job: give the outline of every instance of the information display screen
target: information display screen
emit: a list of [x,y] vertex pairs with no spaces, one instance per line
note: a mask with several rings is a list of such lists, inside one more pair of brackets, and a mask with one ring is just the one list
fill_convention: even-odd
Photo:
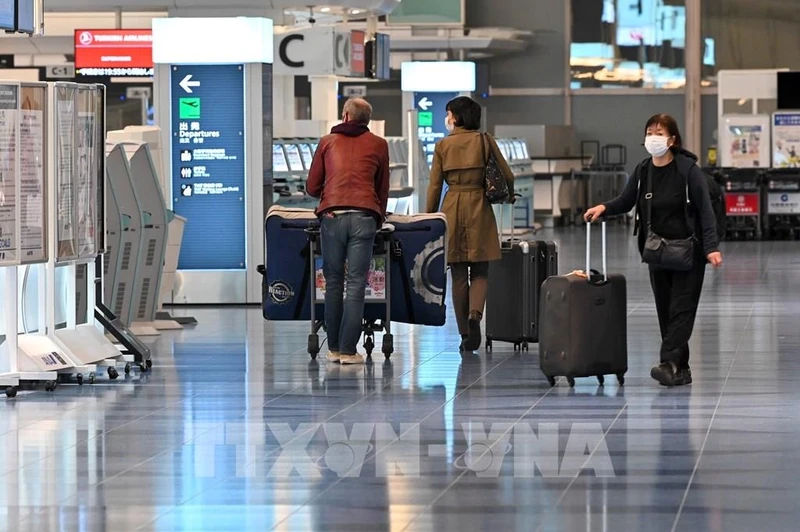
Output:
[[285,154],[283,148],[280,144],[273,144],[273,168],[274,172],[279,173],[285,173],[289,171],[289,169]]
[[75,30],[74,38],[75,48],[75,66],[77,74],[85,76],[136,76],[153,76],[152,42],[152,31],[148,29],[104,29],[102,30]]
[[315,153],[316,153],[318,146],[318,144],[316,143],[312,143],[311,146],[312,152]]
[[524,140],[520,140],[518,141],[519,145],[519,152],[522,160],[523,159],[529,159],[529,153],[526,142]]
[[0,30],[15,30],[15,0],[0,0]]
[[172,67],[171,78],[171,147],[173,207],[175,213],[187,219],[178,266],[179,270],[238,270],[246,268],[245,169],[244,70],[243,65],[181,65]]
[[304,168],[299,149],[296,144],[285,144],[284,148],[287,155],[290,170],[293,172],[300,172],[304,171]]
[[310,170],[311,165],[313,160],[313,153],[311,147],[307,144],[301,144],[299,145],[304,165],[306,170]]
[[15,28],[18,32],[30,34],[34,33],[35,22],[34,17],[35,10],[34,8],[35,0],[16,0],[16,21]]

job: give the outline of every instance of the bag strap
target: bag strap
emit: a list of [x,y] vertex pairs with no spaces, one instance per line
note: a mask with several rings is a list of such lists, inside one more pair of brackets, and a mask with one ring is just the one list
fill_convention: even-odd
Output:
[[485,167],[488,163],[488,159],[486,153],[486,148],[484,144],[485,137],[486,133],[480,133],[481,152],[482,156],[482,162]]
[[[645,196],[646,206],[646,216],[645,220],[648,231],[651,227],[652,219],[652,199],[653,195],[652,190],[653,166],[653,162],[648,160],[646,174],[646,192]],[[689,188],[689,174],[685,175],[678,170],[679,175],[685,179],[685,196],[686,200],[684,206],[685,221],[692,237],[696,237],[696,232],[693,227],[691,218],[689,212],[690,201]],[[638,230],[638,224],[635,224],[634,235],[636,235]],[[637,191],[641,189],[641,179],[639,179],[639,184]],[[636,193],[638,198],[639,192]]]

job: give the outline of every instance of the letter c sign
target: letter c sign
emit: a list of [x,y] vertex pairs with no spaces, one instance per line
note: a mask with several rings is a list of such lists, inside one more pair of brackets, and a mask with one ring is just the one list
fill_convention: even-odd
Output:
[[287,36],[280,42],[279,49],[279,57],[283,64],[291,68],[302,68],[305,64],[303,60],[295,61],[289,58],[287,51],[290,43],[294,41],[303,41],[305,37],[301,34],[292,34]]

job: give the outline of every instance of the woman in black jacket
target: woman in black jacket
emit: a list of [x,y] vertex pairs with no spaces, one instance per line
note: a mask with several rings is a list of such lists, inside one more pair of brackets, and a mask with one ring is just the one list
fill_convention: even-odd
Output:
[[[602,216],[613,216],[629,212],[636,206],[639,251],[643,252],[649,230],[663,239],[676,240],[694,239],[694,259],[689,270],[666,269],[655,264],[650,263],[650,279],[656,305],[661,333],[660,364],[652,368],[651,376],[663,386],[677,386],[691,384],[692,378],[689,362],[689,346],[704,278],[706,263],[721,267],[722,261],[716,227],[716,222],[705,175],[696,164],[697,156],[681,148],[681,136],[676,120],[665,113],[650,117],[645,128],[645,147],[651,156],[638,165],[620,196],[604,204],[593,207],[586,212],[585,219],[590,222]],[[647,202],[651,202],[649,220],[648,215]],[[648,179],[652,188],[648,194]]]

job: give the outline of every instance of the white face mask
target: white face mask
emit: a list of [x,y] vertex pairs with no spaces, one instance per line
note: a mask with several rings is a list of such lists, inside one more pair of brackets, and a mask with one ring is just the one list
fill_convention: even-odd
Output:
[[668,137],[652,135],[648,135],[645,140],[645,147],[649,154],[655,157],[660,157],[666,154],[669,150],[668,141]]
[[445,123],[445,127],[448,132],[452,132],[454,129],[454,123],[450,121],[449,117],[446,116],[444,121]]

